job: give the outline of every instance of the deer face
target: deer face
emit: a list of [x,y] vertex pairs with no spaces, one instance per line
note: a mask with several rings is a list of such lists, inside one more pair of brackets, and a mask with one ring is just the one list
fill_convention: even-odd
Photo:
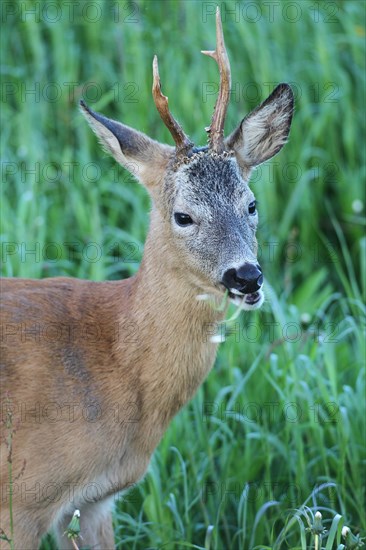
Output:
[[[185,270],[187,278],[198,285],[202,292],[215,293],[227,290],[231,299],[245,309],[252,309],[260,306],[263,301],[263,293],[261,289],[263,281],[262,273],[256,257],[257,253],[256,231],[258,218],[254,194],[242,177],[235,156],[213,155],[208,152],[202,152],[195,155],[190,163],[181,167],[175,175],[174,192],[166,216],[171,232],[170,240],[175,249],[174,253],[180,260],[180,268]],[[167,186],[173,187],[170,181]]]

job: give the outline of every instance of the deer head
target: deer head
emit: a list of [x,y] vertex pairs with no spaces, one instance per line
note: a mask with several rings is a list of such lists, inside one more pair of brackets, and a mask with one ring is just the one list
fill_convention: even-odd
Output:
[[224,123],[229,100],[231,80],[229,62],[225,47],[219,10],[216,12],[216,51],[203,53],[216,59],[220,72],[220,88],[211,123],[208,129],[208,147],[195,147],[168,110],[168,98],[162,95],[156,55],[153,62],[153,98],[158,111],[176,143],[175,147],[158,143],[144,134],[93,111],[81,100],[81,109],[103,146],[123,166],[135,175],[147,188],[153,198],[153,221],[151,230],[156,241],[160,240],[165,249],[170,267],[197,288],[197,293],[220,295],[227,289],[230,298],[244,309],[259,308],[263,302],[263,275],[257,260],[256,230],[258,221],[255,197],[248,184],[252,169],[277,154],[286,142],[292,119],[294,99],[290,85],[280,83],[266,100],[242,120],[238,126],[228,137],[224,139]]

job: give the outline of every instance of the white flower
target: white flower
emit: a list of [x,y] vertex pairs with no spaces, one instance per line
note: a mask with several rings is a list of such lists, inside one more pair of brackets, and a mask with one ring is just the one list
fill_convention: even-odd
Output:
[[200,301],[204,301],[209,299],[209,294],[200,294],[196,296],[196,299]]
[[[311,322],[311,315],[309,313],[305,312],[306,313],[302,313],[300,318],[302,323],[307,325],[308,324]],[[316,512],[319,513],[321,512]]]
[[352,209],[354,213],[359,214],[363,211],[364,206],[362,200],[359,199],[355,199],[352,203]]
[[222,335],[218,334],[210,337],[210,341],[213,343],[221,343],[225,341],[225,336],[221,334]]

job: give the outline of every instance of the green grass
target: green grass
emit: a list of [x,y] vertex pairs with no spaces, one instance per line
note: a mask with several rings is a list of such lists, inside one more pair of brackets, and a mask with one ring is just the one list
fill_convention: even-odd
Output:
[[[115,519],[118,547],[131,549],[162,548],[258,549],[313,548],[306,518],[319,509],[330,537],[322,542],[323,548],[340,548],[340,528],[347,523],[354,533],[365,532],[365,306],[365,166],[364,145],[365,3],[352,0],[322,3],[304,1],[280,4],[271,17],[267,3],[224,2],[235,14],[224,17],[224,30],[232,68],[234,91],[228,114],[228,131],[280,81],[292,82],[297,95],[295,115],[289,143],[274,161],[260,167],[252,178],[260,213],[260,261],[266,275],[267,302],[260,312],[243,315],[226,325],[227,341],[221,347],[216,365],[194,400],[179,413],[157,449],[146,478],[118,501]],[[82,12],[88,2],[78,2],[72,23],[65,5],[59,2],[61,16],[58,22],[52,8],[34,15],[24,16],[24,2],[14,2],[19,15],[9,16],[1,34],[2,108],[2,204],[1,215],[2,273],[7,276],[40,277],[67,275],[97,280],[127,277],[138,268],[148,224],[149,199],[142,188],[99,149],[95,137],[77,111],[81,93],[93,108],[149,134],[153,138],[171,143],[151,99],[151,66],[153,54],[158,54],[164,93],[169,96],[171,109],[197,144],[203,142],[216,97],[205,93],[207,83],[218,83],[217,66],[198,52],[214,47],[214,25],[211,1],[138,1],[134,2],[98,2],[101,17],[95,21],[96,11]]]

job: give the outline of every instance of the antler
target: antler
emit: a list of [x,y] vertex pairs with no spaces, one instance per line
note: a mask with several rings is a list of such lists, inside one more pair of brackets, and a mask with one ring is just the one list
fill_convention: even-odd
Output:
[[210,126],[206,130],[209,136],[210,149],[219,154],[225,150],[224,139],[224,127],[226,114],[229,101],[231,85],[231,77],[230,64],[225,46],[219,7],[217,7],[216,14],[216,51],[202,51],[202,53],[211,57],[217,62],[220,73],[220,84],[218,97],[215,106]]
[[164,96],[161,91],[161,85],[158,67],[158,60],[155,54],[153,61],[153,86],[152,91],[154,102],[162,120],[170,132],[176,144],[176,154],[186,154],[194,145],[186,135],[182,128],[169,111],[168,102],[168,97]]

